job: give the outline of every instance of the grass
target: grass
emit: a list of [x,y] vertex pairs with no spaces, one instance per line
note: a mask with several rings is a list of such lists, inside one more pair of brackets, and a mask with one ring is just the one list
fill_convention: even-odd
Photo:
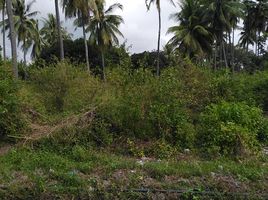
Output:
[[[268,194],[268,173],[267,160],[263,159],[236,161],[225,159],[210,161],[192,159],[182,160],[164,160],[160,161],[154,160],[147,161],[141,164],[137,162],[137,158],[116,155],[106,152],[89,149],[79,146],[75,146],[68,151],[62,152],[53,151],[46,148],[38,148],[34,150],[27,148],[14,149],[5,156],[0,157],[0,196],[7,199],[28,197],[37,198],[46,197],[53,198],[57,196],[68,199],[71,197],[84,197],[84,195],[97,195],[99,198],[102,194],[104,199],[113,198],[109,195],[121,195],[118,191],[144,188],[155,189],[182,189],[187,190],[195,189],[225,192],[230,192],[234,191],[264,194]],[[124,195],[138,197],[133,192],[130,194],[125,192]],[[113,191],[114,188],[116,192],[108,193],[108,191]]]

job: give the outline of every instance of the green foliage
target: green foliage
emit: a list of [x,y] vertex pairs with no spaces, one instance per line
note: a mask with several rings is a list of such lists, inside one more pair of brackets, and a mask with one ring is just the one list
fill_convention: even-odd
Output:
[[25,124],[22,116],[20,104],[17,94],[18,90],[18,84],[14,79],[13,81],[12,73],[2,66],[0,69],[0,139],[4,136],[11,135],[16,135],[21,133],[23,129]]
[[249,105],[258,106],[262,107],[264,111],[268,110],[268,104],[267,106],[268,98],[267,88],[268,86],[268,71],[257,72],[253,74],[243,73],[236,74],[232,74],[227,71],[221,71],[216,73],[212,78],[213,97],[212,101],[219,102],[223,100],[227,101],[238,102],[244,102]]
[[161,78],[155,78],[152,73],[146,70],[138,70],[130,74],[129,72],[118,70],[108,73],[107,81],[110,86],[108,96],[109,99],[106,103],[102,104],[98,111],[102,117],[119,130],[118,132],[124,135],[133,136],[140,139],[161,138],[181,147],[189,147],[192,143],[194,132],[194,128],[188,115],[187,110],[183,103],[183,99],[180,98],[181,91],[180,80],[176,77],[179,72],[177,69],[171,69],[164,72]]
[[251,107],[243,103],[231,103],[223,102],[219,104],[214,104],[206,108],[206,109],[200,116],[200,124],[199,131],[197,137],[197,141],[198,145],[205,153],[217,155],[231,155],[235,156],[240,155],[249,151],[255,151],[258,147],[258,140],[257,142],[258,134],[263,130],[261,130],[264,124],[264,119],[262,115],[262,111],[255,107]]
[[47,68],[35,70],[30,76],[31,79],[34,83],[38,89],[39,92],[43,93],[43,97],[44,97],[43,101],[45,104],[48,111],[53,112],[61,112],[63,111],[64,103],[64,98],[67,94],[69,87],[70,89],[71,82],[73,78],[73,74],[71,72],[71,67],[67,66],[64,65],[64,64],[60,64],[56,67],[52,68]]
[[172,157],[177,150],[172,146],[168,143],[164,141],[158,141],[153,144],[149,153],[153,155],[155,157],[161,159],[168,159]]
[[144,151],[144,150],[136,146],[135,142],[131,140],[128,138],[127,140],[127,144],[129,152],[132,156],[139,157],[141,158],[145,156]]
[[268,145],[268,120],[266,117],[263,124],[264,125],[260,128],[262,128],[259,133],[258,136],[258,140],[262,143],[266,145]]
[[57,113],[74,111],[78,111],[94,104],[98,89],[98,81],[78,68],[73,67],[67,63],[60,63],[55,66],[52,65],[48,67],[40,69],[41,68],[34,69],[30,71],[30,83],[34,86],[34,90],[39,94],[40,100],[45,106],[47,112],[52,113]]

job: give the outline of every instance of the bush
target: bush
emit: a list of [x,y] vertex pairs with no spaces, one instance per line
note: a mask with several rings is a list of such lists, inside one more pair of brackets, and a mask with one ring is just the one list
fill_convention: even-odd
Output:
[[267,117],[264,121],[264,123],[261,130],[258,135],[258,139],[262,144],[267,145],[268,145],[268,121]]
[[200,115],[198,135],[197,136],[197,142],[202,151],[209,154],[216,154],[232,156],[242,155],[243,153],[250,152],[254,152],[259,145],[258,139],[258,135],[263,131],[264,121],[263,117],[262,112],[259,108],[249,106],[243,103],[231,103],[223,102],[221,103],[212,105],[207,107],[205,111]]
[[35,69],[31,70],[30,75],[30,83],[35,87],[35,92],[39,94],[40,100],[45,106],[47,112],[51,114],[61,113],[66,112],[76,112],[89,107],[94,106],[95,100],[99,91],[101,91],[99,81],[95,78],[91,76],[85,71],[82,70],[77,67],[74,67],[67,63],[59,63],[55,66],[52,65],[48,67],[40,69]]
[[18,88],[17,81],[13,80],[12,73],[2,67],[0,69],[0,138],[5,137],[3,136],[18,134],[22,131],[24,127],[24,123],[20,108],[19,100],[17,96]]
[[162,78],[155,78],[151,72],[146,70],[137,70],[131,74],[125,71],[123,72],[118,69],[108,74],[108,79],[107,84],[109,93],[107,95],[110,100],[102,104],[98,111],[104,120],[105,119],[117,129],[118,134],[122,134],[130,137],[134,137],[138,139],[149,139],[154,138],[163,139],[175,145],[178,145],[182,147],[189,147],[192,143],[194,135],[194,129],[186,107],[181,96],[182,90],[180,81],[177,76],[180,71],[173,68],[165,71],[161,77]]

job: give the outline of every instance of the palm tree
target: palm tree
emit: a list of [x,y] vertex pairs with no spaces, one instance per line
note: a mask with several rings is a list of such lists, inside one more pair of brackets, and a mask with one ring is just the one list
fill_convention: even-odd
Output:
[[102,77],[105,81],[105,62],[104,53],[107,48],[108,47],[113,45],[114,44],[119,44],[119,41],[117,35],[123,37],[123,35],[120,31],[119,28],[120,24],[124,22],[122,17],[121,16],[112,14],[113,13],[115,9],[123,9],[122,5],[118,3],[112,5],[106,10],[103,8],[105,7],[104,3],[96,0],[97,10],[94,10],[93,15],[93,16],[90,20],[90,22],[86,30],[88,32],[90,32],[89,40],[90,42],[98,47],[101,53],[102,61]]
[[[238,26],[240,19],[242,19],[243,15],[244,5],[239,1],[241,0],[231,0],[233,1],[229,2],[229,7],[230,9],[228,10],[229,20],[231,27],[231,31],[230,29],[228,33],[230,50],[231,61],[232,71],[234,71],[235,47],[235,31]],[[231,37],[231,33],[232,31],[232,35]]]
[[2,22],[3,30],[2,28],[3,36],[3,59],[5,62],[6,58],[6,43],[5,36],[6,38],[5,33],[5,28],[4,30],[5,24],[5,6],[6,8],[5,3],[6,3],[5,0],[1,0],[0,3],[0,8],[2,12]]
[[33,12],[30,11],[32,6],[35,1],[34,0],[30,2],[26,5],[24,0],[15,0],[13,3],[14,17],[14,21],[15,29],[17,33],[18,37],[18,46],[22,41],[22,48],[24,56],[24,65],[26,65],[26,58],[27,52],[29,49],[29,43],[33,43],[31,42],[38,36],[36,28],[36,24],[37,22],[31,18],[35,16],[39,13],[37,11],[33,11]]
[[[41,35],[44,42],[46,46],[51,46],[57,43],[58,43],[58,31],[56,18],[54,14],[49,13],[47,17],[48,18],[43,18],[42,23],[43,21],[43,26],[40,31],[40,35]],[[62,37],[64,40],[72,38],[71,37],[69,33],[61,26],[60,25],[61,29],[61,33]]]
[[255,6],[255,2],[253,1],[246,0],[242,3],[246,6],[244,6],[243,17],[243,26],[239,43],[241,47],[246,48],[247,53],[249,49],[249,45],[254,45],[254,43],[256,40],[256,31],[254,30],[255,12],[254,8]]
[[[215,36],[216,41],[215,48],[215,68],[217,64],[216,60],[217,56],[217,52],[221,55],[219,56],[220,60],[220,63],[223,59],[225,64],[226,68],[228,67],[228,63],[226,54],[225,41],[226,37],[225,33],[230,33],[232,29],[232,25],[230,19],[230,10],[233,13],[236,13],[232,11],[237,8],[233,7],[237,4],[234,0],[204,0],[205,10],[204,18],[209,22],[213,33]],[[218,52],[217,50],[219,46],[219,51]]]
[[31,57],[32,59],[36,59],[41,53],[43,47],[45,43],[44,42],[42,36],[41,38],[41,33],[39,29],[39,25],[38,21],[36,21],[35,26],[35,34],[31,40],[27,40],[27,42],[25,46],[27,50],[27,51],[31,48],[32,48]]
[[266,30],[268,15],[268,1],[266,0],[257,0],[256,6],[255,9],[255,14],[254,27],[256,30],[256,42],[257,51],[256,53],[258,57],[260,55],[260,51],[262,44],[262,32],[263,34]]
[[16,40],[16,34],[14,24],[13,13],[12,4],[12,0],[6,0],[6,6],[9,23],[10,31],[11,51],[12,49],[12,61],[14,77],[17,78],[18,78],[18,74],[17,57]]
[[[161,18],[161,0],[145,0],[146,5],[148,10],[150,10],[152,4],[156,4],[157,9],[158,13],[159,26],[158,33],[158,37],[157,54],[157,76],[161,75],[160,74],[160,54],[161,32],[161,24],[162,26],[161,21],[162,21]],[[168,0],[170,1],[175,7],[175,5],[173,0]]]
[[55,0],[55,4],[56,20],[57,29],[58,35],[57,33],[58,37],[58,41],[60,49],[60,59],[63,60],[64,58],[64,48],[62,35],[60,21],[59,7],[58,0]]
[[209,31],[208,26],[205,21],[203,21],[200,17],[204,8],[198,1],[194,0],[183,0],[180,7],[181,11],[177,13],[171,15],[171,18],[175,20],[179,25],[175,26],[169,28],[167,33],[170,33],[174,35],[168,43],[174,48],[179,50],[191,58],[196,57],[203,57],[210,54],[212,50],[213,36],[211,32]]
[[85,51],[86,63],[88,71],[90,72],[89,58],[88,51],[88,46],[86,32],[85,26],[89,23],[90,16],[90,12],[94,10],[96,10],[97,12],[96,5],[96,1],[94,0],[62,0],[63,8],[65,11],[65,16],[68,18],[77,17],[77,18],[74,22],[75,26],[80,27],[82,27],[83,33],[84,43],[85,47]]

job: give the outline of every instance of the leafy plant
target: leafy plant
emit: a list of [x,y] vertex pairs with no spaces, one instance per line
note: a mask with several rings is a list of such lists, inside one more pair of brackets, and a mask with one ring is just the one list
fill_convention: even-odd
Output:
[[11,135],[20,134],[20,130],[21,132],[25,126],[25,124],[24,119],[23,119],[19,100],[17,96],[18,89],[18,85],[16,81],[12,78],[11,72],[10,72],[6,69],[1,67],[0,70],[0,138],[4,136]]
[[202,151],[209,154],[217,154],[230,156],[234,156],[241,155],[248,152],[255,152],[259,145],[257,138],[264,124],[264,119],[262,115],[262,111],[258,108],[249,106],[243,103],[231,103],[223,102],[218,104],[213,104],[207,107],[205,111],[200,115],[199,123],[199,128],[197,138],[197,142]]

